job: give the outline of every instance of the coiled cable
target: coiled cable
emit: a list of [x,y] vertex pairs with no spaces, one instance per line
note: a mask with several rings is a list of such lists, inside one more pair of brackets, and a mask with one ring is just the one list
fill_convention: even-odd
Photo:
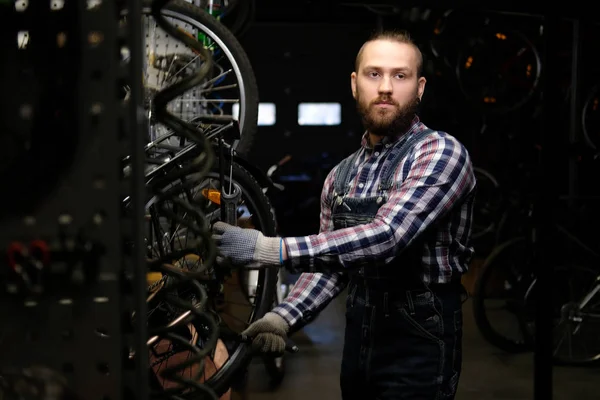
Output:
[[[215,156],[210,142],[202,130],[170,113],[167,109],[168,103],[192,88],[201,84],[208,75],[212,67],[212,54],[201,43],[187,35],[169,22],[160,12],[170,0],[156,0],[152,2],[151,13],[157,23],[165,32],[178,40],[199,54],[203,62],[197,72],[182,79],[156,93],[153,102],[155,119],[179,135],[183,136],[197,146],[194,158],[183,165],[178,165],[152,181],[147,188],[155,198],[158,213],[184,227],[198,238],[193,249],[185,249],[172,252],[148,263],[148,271],[157,271],[168,277],[169,290],[179,287],[191,288],[195,293],[196,302],[192,303],[177,296],[165,296],[164,301],[184,312],[167,325],[160,327],[149,327],[149,346],[160,340],[167,340],[188,351],[190,355],[185,361],[166,368],[160,373],[162,377],[179,384],[178,388],[164,389],[151,395],[154,398],[182,399],[181,394],[194,389],[197,398],[217,399],[217,395],[208,387],[198,381],[203,374],[205,360],[216,347],[219,333],[217,324],[211,315],[203,310],[207,301],[207,292],[197,279],[213,264],[216,258],[216,248],[210,234],[206,220],[202,212],[180,197],[182,185],[174,185],[165,190],[164,188],[192,172],[197,176],[205,176],[212,166]],[[180,334],[182,326],[186,326],[193,320],[200,322],[205,329],[205,337],[201,348]],[[202,254],[202,264],[199,270],[189,271],[170,265],[172,261],[183,257],[193,251]],[[169,200],[185,213],[186,217],[167,208],[164,203]],[[184,371],[198,365],[197,373],[190,377],[184,377]]]

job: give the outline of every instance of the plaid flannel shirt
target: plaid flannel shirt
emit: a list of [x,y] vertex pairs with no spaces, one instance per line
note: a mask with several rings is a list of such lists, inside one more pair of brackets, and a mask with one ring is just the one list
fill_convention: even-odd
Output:
[[[394,180],[397,184],[389,192],[387,202],[381,206],[374,220],[370,223],[352,227],[334,230],[331,215],[333,184],[338,165],[332,169],[325,180],[321,195],[320,234],[301,237],[288,237],[283,240],[291,267],[301,271],[327,270],[331,266],[330,272],[306,272],[301,275],[285,301],[273,309],[292,326],[304,324],[299,320],[313,318],[347,286],[348,280],[344,269],[351,268],[354,263],[367,257],[378,261],[391,262],[399,251],[410,245],[413,240],[428,227],[436,223],[436,244],[425,249],[423,259],[423,280],[427,283],[447,283],[452,278],[465,272],[474,251],[469,242],[472,221],[473,201],[471,194],[475,186],[475,179],[468,151],[459,141],[447,133],[437,131],[424,137],[398,164],[394,174]],[[366,132],[362,138],[360,152],[354,167],[350,197],[376,196],[383,162],[393,146],[402,144],[408,135],[392,138],[386,137],[371,149]],[[427,129],[416,116],[410,131]],[[458,207],[454,207],[459,201],[463,203]]]

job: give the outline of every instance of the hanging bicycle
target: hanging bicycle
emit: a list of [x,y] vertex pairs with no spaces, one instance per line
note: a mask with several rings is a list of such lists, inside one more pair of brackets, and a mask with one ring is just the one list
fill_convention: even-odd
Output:
[[[498,245],[485,261],[475,286],[473,298],[473,311],[476,324],[484,338],[497,347],[508,352],[533,351],[535,332],[535,315],[537,291],[537,277],[534,255],[538,249],[536,229],[532,221],[533,203],[526,208],[514,208],[506,211],[520,213],[522,222],[521,235],[517,235]],[[600,253],[574,233],[572,228],[563,223],[555,222],[550,233],[560,245],[553,254],[551,264],[544,267],[551,269],[553,274],[551,303],[547,305],[553,309],[554,360],[557,364],[572,365],[584,365],[600,362]]]
[[[247,155],[251,150],[257,126],[258,110],[258,90],[253,69],[247,55],[239,42],[229,29],[206,11],[183,0],[171,0],[161,11],[164,18],[180,32],[202,44],[211,54],[213,60],[210,68],[201,81],[170,101],[166,109],[182,120],[197,125],[219,126],[234,120],[238,120],[241,136],[231,144],[239,155]],[[166,32],[157,23],[151,12],[152,1],[144,0],[142,9],[145,44],[144,84],[147,107],[151,122],[155,116],[150,112],[156,93],[170,85],[193,74],[205,61],[196,49],[181,44],[174,35]],[[155,140],[169,133],[169,129],[164,126],[151,123],[151,127],[150,140]],[[172,145],[180,145],[177,138],[173,138]],[[126,23],[127,12],[123,11],[123,23]]]
[[[152,134],[162,129],[146,147],[147,160],[146,179],[150,196],[148,200],[148,257],[154,273],[149,275],[149,326],[161,326],[169,335],[155,335],[149,340],[151,365],[154,377],[153,388],[157,393],[195,398],[206,394],[201,382],[220,396],[228,396],[229,389],[245,369],[252,356],[249,345],[241,342],[237,334],[251,322],[265,314],[272,306],[277,278],[277,270],[262,270],[255,281],[249,282],[248,273],[214,267],[214,250],[207,236],[207,227],[216,220],[225,220],[230,223],[251,225],[268,235],[275,235],[275,227],[268,199],[252,174],[237,163],[234,153],[236,135],[228,135],[238,124],[202,114],[187,121],[182,118],[182,100],[173,108],[173,98],[181,100],[181,94],[204,82],[214,68],[212,46],[206,46],[188,31],[183,32],[180,25],[164,26],[170,17],[168,4],[167,11],[148,10],[157,24],[171,37],[182,40],[195,51],[194,69],[186,64],[187,72],[172,76],[163,71],[164,84],[168,81],[171,85],[151,93],[148,104]],[[212,316],[219,329],[198,316],[194,311],[200,309]],[[184,7],[190,12],[192,6],[186,3]],[[170,60],[174,64],[179,57],[173,56]],[[214,153],[219,156],[213,162]]]

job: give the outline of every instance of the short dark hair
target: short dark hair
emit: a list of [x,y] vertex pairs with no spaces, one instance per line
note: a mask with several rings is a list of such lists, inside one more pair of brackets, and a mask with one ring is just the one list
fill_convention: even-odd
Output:
[[423,75],[423,56],[418,46],[412,39],[410,34],[405,30],[385,29],[387,30],[380,30],[373,33],[363,44],[356,57],[355,64],[355,71],[358,72],[359,67],[365,46],[370,42],[378,40],[386,40],[412,45],[417,53],[417,79]]

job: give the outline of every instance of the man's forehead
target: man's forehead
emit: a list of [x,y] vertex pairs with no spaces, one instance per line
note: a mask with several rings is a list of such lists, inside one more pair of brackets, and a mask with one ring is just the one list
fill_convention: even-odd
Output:
[[381,53],[393,55],[398,54],[415,56],[415,50],[412,45],[391,40],[383,39],[378,39],[366,43],[363,48],[363,55],[365,54],[374,55],[378,53]]
[[382,67],[395,68],[411,68],[416,62],[416,50],[409,44],[386,40],[378,40],[366,43],[363,49],[361,59],[361,67],[369,65]]

